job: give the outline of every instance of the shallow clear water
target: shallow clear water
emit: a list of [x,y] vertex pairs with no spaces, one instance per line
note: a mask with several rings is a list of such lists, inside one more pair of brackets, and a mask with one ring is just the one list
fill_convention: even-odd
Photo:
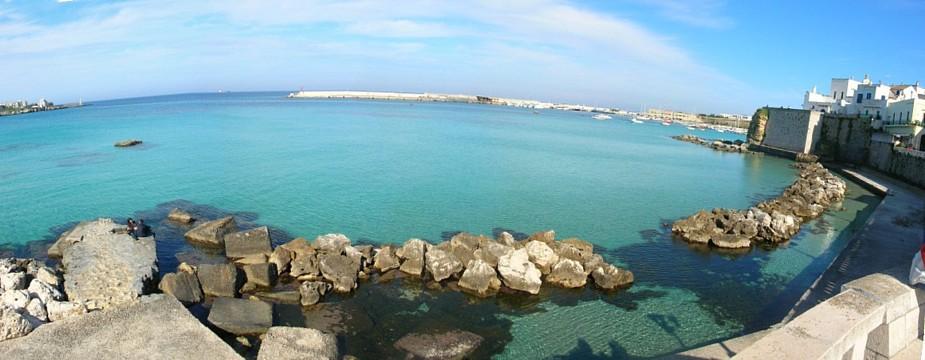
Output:
[[[442,305],[476,302],[482,318],[490,318],[498,343],[489,353],[501,358],[586,357],[593,355],[624,357],[656,356],[726,338],[779,319],[838,252],[879,199],[852,183],[843,206],[808,224],[795,240],[773,251],[754,249],[744,254],[697,249],[671,239],[662,224],[708,207],[744,208],[777,193],[792,182],[795,174],[788,161],[773,157],[724,153],[670,139],[671,135],[693,132],[680,125],[634,124],[622,118],[598,122],[585,113],[531,110],[479,105],[393,102],[287,100],[282,93],[183,95],[102,102],[83,108],[0,118],[0,247],[21,249],[31,241],[53,237],[65,223],[98,217],[146,216],[159,226],[163,271],[175,266],[172,251],[188,248],[176,232],[158,222],[174,199],[223,212],[242,212],[247,220],[275,228],[278,242],[289,236],[313,237],[321,233],[340,232],[357,241],[372,243],[401,242],[413,236],[436,241],[457,230],[488,234],[503,228],[525,233],[554,228],[560,238],[575,236],[596,243],[607,259],[635,271],[637,282],[630,290],[604,296],[555,290],[523,306],[504,306],[447,294],[434,295]],[[113,148],[112,143],[125,138],[142,138],[144,146],[126,149]],[[694,130],[699,137],[736,139],[738,135]],[[369,314],[377,323],[392,321],[384,314]],[[339,301],[364,304],[365,294]],[[456,327],[475,326],[473,321],[459,320]]]

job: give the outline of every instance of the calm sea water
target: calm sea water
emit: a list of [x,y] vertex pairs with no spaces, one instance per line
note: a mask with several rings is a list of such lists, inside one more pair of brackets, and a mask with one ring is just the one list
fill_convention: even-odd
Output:
[[[395,102],[288,100],[282,92],[169,96],[101,102],[83,108],[0,118],[0,247],[20,254],[34,241],[54,237],[70,222],[99,217],[147,216],[158,226],[162,269],[169,272],[176,263],[173,252],[189,248],[181,239],[182,229],[169,229],[159,222],[168,208],[179,203],[202,208],[200,212],[237,213],[253,223],[273,226],[279,243],[294,235],[312,238],[320,233],[340,232],[357,241],[372,243],[401,242],[413,236],[436,241],[457,230],[489,234],[503,228],[525,233],[554,228],[561,238],[576,236],[595,243],[608,260],[635,271],[637,282],[630,290],[609,294],[551,289],[534,298],[477,300],[451,292],[419,293],[414,284],[364,285],[356,296],[331,299],[329,306],[359,309],[369,321],[348,331],[347,348],[358,354],[372,354],[406,332],[450,325],[482,333],[488,340],[481,354],[504,358],[654,357],[726,338],[776,321],[835,256],[879,199],[851,183],[845,203],[804,227],[798,238],[777,249],[730,253],[694,248],[672,239],[663,224],[705,208],[722,207],[744,208],[778,193],[795,179],[789,161],[767,156],[720,153],[668,137],[691,132],[681,125],[635,124],[621,118],[598,122],[585,113],[531,110],[479,105]],[[126,138],[144,139],[144,146],[116,149],[111,143]],[[736,139],[741,136],[694,130],[700,137]],[[305,326],[314,325],[316,313],[301,313]]]

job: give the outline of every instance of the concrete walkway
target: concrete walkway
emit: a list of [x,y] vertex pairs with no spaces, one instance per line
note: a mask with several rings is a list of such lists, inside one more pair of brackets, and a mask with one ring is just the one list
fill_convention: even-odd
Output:
[[886,188],[888,193],[871,215],[864,227],[851,241],[824,273],[805,293],[785,318],[784,323],[804,312],[815,305],[839,293],[843,284],[873,273],[885,273],[893,275],[900,279],[908,279],[908,273],[912,258],[925,240],[925,191],[867,169],[840,169],[842,173],[856,182],[863,183],[869,188]]

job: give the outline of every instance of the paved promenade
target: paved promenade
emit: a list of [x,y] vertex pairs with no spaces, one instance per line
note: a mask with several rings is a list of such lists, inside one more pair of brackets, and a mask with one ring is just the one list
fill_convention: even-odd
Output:
[[885,273],[893,275],[906,283],[913,254],[917,252],[925,239],[925,191],[867,169],[843,169],[843,173],[859,182],[868,182],[875,187],[879,186],[888,189],[888,193],[872,214],[863,228],[848,245],[825,272],[792,309],[784,320],[786,321],[804,312],[813,306],[839,293],[842,285],[848,282],[873,273]]

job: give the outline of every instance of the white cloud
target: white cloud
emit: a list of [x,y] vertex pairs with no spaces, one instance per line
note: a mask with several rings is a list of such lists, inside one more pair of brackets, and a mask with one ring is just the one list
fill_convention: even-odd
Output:
[[719,14],[726,4],[726,0],[701,0],[697,1],[679,0],[638,0],[658,9],[661,15],[667,18],[690,25],[708,28],[722,29],[731,27],[734,23],[729,17]]

